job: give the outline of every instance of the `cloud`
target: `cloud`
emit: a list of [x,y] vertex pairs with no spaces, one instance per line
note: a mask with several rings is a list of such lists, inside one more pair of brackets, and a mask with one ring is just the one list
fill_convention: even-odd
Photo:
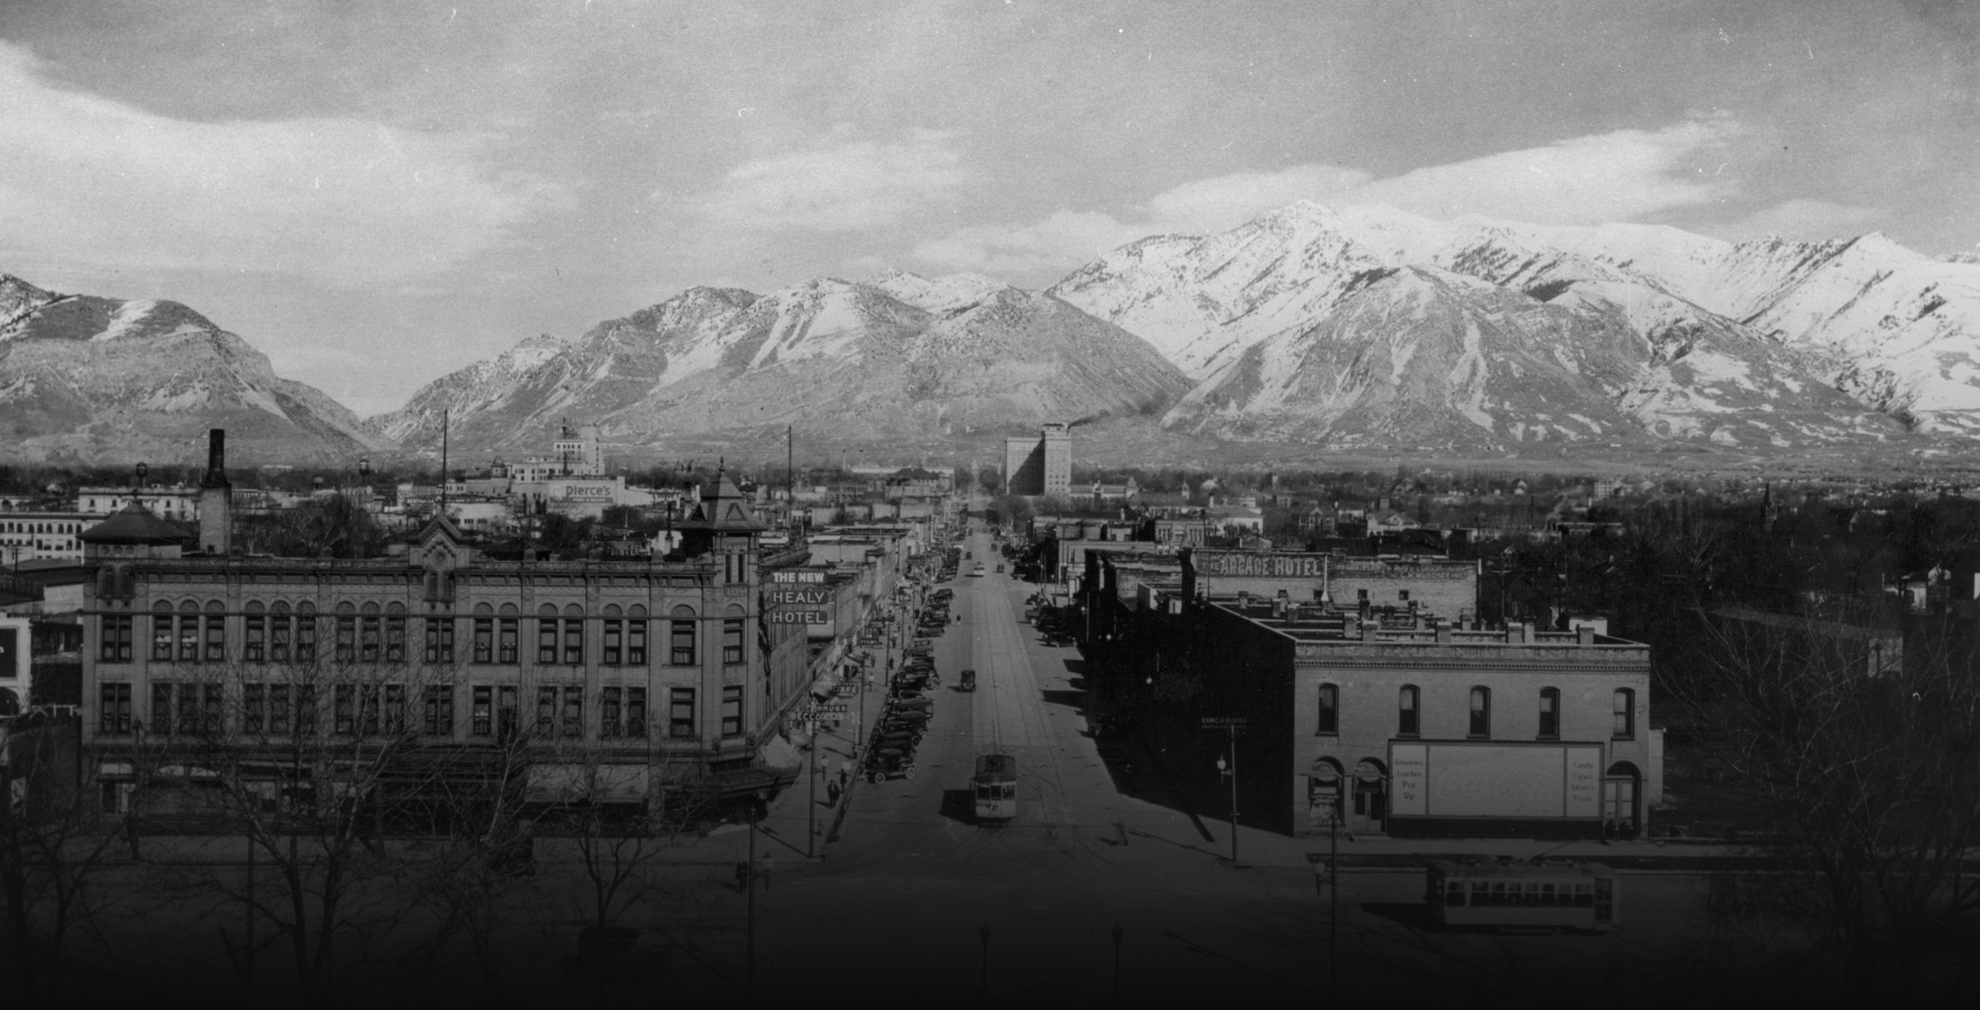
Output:
[[542,181],[485,167],[480,137],[416,132],[349,119],[203,123],[177,119],[52,85],[43,79],[39,61],[21,47],[0,42],[0,231],[9,252],[99,268],[184,269],[293,273],[336,286],[358,286],[443,271],[508,240],[508,228],[562,199],[560,191]]
[[758,158],[736,167],[711,191],[674,202],[679,209],[719,230],[845,233],[886,228],[949,202],[968,178],[955,145],[956,133],[921,130],[896,143],[838,140],[803,150]]
[[1873,208],[1841,204],[1818,200],[1792,199],[1764,208],[1736,221],[1710,229],[1712,234],[1729,240],[1740,241],[1770,236],[1804,240],[1818,240],[1859,233],[1872,228],[1887,217],[1884,211]]
[[1038,273],[1078,266],[1115,247],[1148,235],[1171,233],[1203,234],[1226,230],[1269,210],[1306,198],[1333,205],[1386,204],[1436,219],[1473,214],[1544,224],[1590,224],[1637,219],[1722,200],[1737,193],[1737,175],[1724,173],[1719,154],[1740,132],[1729,116],[1695,117],[1658,131],[1628,130],[1571,139],[1543,147],[1502,153],[1377,179],[1362,170],[1332,165],[1302,165],[1275,172],[1233,174],[1183,183],[1118,216],[1106,212],[1060,210],[1032,224],[969,226],[917,245],[913,257],[944,268],[1013,273]]
[[1342,204],[1387,204],[1434,219],[1474,214],[1539,224],[1595,224],[1642,219],[1675,210],[1717,202],[1737,193],[1737,175],[1725,175],[1726,161],[1718,157],[1739,132],[1738,124],[1728,116],[1697,117],[1657,131],[1627,130],[1570,139],[1544,147],[1496,154],[1447,165],[1424,168],[1359,186],[1342,195]]

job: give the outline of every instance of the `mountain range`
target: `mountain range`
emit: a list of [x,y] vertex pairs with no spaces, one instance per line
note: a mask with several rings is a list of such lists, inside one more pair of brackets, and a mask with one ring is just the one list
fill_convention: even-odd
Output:
[[1658,225],[1540,226],[1470,217],[1438,222],[1386,207],[1333,208],[1304,201],[1210,236],[1153,236],[1116,249],[1039,292],[964,273],[933,279],[896,271],[857,281],[818,277],[768,294],[699,286],[568,339],[542,335],[427,384],[398,410],[361,422],[314,389],[273,376],[264,357],[182,305],[53,295],[10,277],[0,281],[0,423],[30,456],[117,454],[130,440],[225,424],[291,457],[348,453],[354,445],[431,452],[448,417],[453,444],[471,453],[536,453],[563,423],[596,422],[622,448],[767,442],[795,425],[817,440],[921,448],[985,446],[1048,420],[1096,422],[1137,446],[1247,444],[1285,448],[1508,453],[1567,446],[1631,450],[1679,447],[1761,453],[1879,445],[1892,452],[1980,436],[1980,266],[1967,257],[1927,258],[1876,234],[1829,242],[1725,242]]
[[6,459],[87,463],[203,463],[207,428],[223,427],[229,430],[230,462],[347,463],[362,452],[388,448],[353,412],[313,387],[275,375],[267,356],[184,305],[169,301],[133,301],[50,292],[10,275],[0,274],[0,445]]

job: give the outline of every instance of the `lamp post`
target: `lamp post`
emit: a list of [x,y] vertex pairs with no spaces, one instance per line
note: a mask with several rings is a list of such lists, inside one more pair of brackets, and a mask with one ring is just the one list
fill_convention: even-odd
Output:
[[1119,1007],[1121,1003],[1120,972],[1121,945],[1123,937],[1123,929],[1118,923],[1111,928],[1111,934],[1114,947],[1113,984],[1114,1006]]
[[990,927],[986,923],[979,928],[979,934],[981,945],[980,992],[980,999],[982,1004],[987,1007],[988,1003],[987,985],[988,981],[988,958],[987,954],[991,933]]
[[1235,741],[1235,729],[1233,728],[1230,735],[1231,750],[1228,765],[1224,757],[1219,756],[1216,763],[1220,775],[1228,778],[1231,784],[1231,861],[1233,868],[1237,868],[1238,860],[1238,826],[1237,777]]
[[751,795],[747,871],[744,878],[747,889],[746,961],[745,992],[754,996],[755,934],[755,886],[757,874],[755,843],[759,805],[764,799],[762,792]]

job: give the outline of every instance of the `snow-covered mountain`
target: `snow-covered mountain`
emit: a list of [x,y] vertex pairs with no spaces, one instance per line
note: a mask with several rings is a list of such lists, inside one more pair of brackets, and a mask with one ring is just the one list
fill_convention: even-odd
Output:
[[795,423],[837,439],[877,439],[982,433],[1080,417],[1157,415],[1189,387],[1189,381],[1147,344],[1048,295],[965,275],[932,279],[892,272],[868,282],[816,279],[763,296],[732,289],[695,288],[632,315],[599,324],[572,342],[540,337],[426,386],[398,411],[372,419],[375,429],[417,448],[438,445],[442,410],[450,412],[455,443],[494,451],[535,449],[565,418],[600,423],[608,439],[624,444],[658,444],[682,436],[729,436],[776,431]]
[[381,445],[352,412],[313,387],[275,375],[265,355],[186,306],[172,301],[129,301],[49,292],[10,275],[0,275],[0,455],[23,460],[68,459],[91,462],[202,462],[208,427],[227,427],[232,462],[350,461],[356,454]]
[[[1875,412],[1914,421],[1927,430],[1980,431],[1980,266],[1924,258],[1875,235],[1850,242],[1799,244],[1772,240],[1734,245],[1661,226],[1549,227],[1469,217],[1441,223],[1385,207],[1331,208],[1303,201],[1214,236],[1157,236],[1118,249],[1052,286],[1050,293],[1142,336],[1200,383],[1164,423],[1238,438],[1325,437],[1345,443],[1507,445],[1540,439],[1703,438],[1727,444],[1785,447],[1887,437],[1901,429]],[[1416,375],[1411,370],[1454,366],[1473,345],[1496,370]],[[1370,353],[1405,363],[1382,382],[1366,366]],[[1518,364],[1541,353],[1555,365]]]

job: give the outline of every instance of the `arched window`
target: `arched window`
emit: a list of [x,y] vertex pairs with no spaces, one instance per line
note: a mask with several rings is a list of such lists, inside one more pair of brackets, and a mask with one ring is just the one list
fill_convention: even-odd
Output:
[[1633,739],[1634,735],[1635,718],[1634,693],[1631,689],[1624,688],[1614,691],[1612,704],[1613,716],[1613,738],[1622,740]]
[[1490,690],[1482,686],[1473,686],[1469,693],[1469,735],[1473,737],[1490,737]]
[[1420,701],[1420,691],[1415,685],[1405,685],[1399,689],[1397,735],[1413,737],[1418,735],[1420,731],[1419,711]]
[[694,666],[697,661],[695,611],[685,605],[673,607],[670,620],[668,664],[678,666]]
[[1339,699],[1338,686],[1330,683],[1323,683],[1318,686],[1316,710],[1316,733],[1320,735],[1333,735],[1339,733]]
[[1553,687],[1541,688],[1539,693],[1538,736],[1543,739],[1555,739],[1559,738],[1560,712],[1560,691]]

